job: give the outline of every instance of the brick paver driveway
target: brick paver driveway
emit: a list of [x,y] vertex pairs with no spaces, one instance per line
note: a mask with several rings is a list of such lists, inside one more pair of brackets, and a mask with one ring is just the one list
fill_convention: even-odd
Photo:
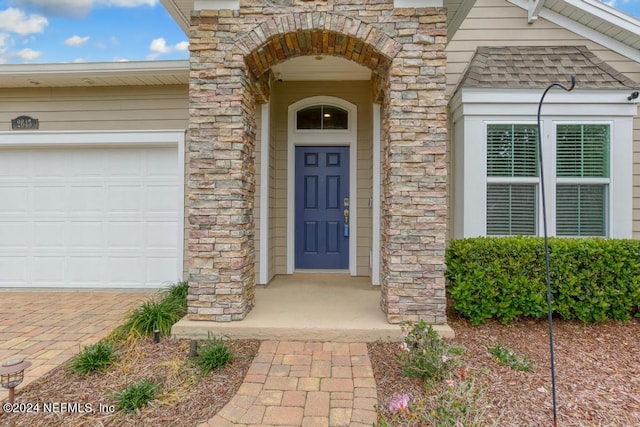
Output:
[[[44,291],[21,291],[2,289],[0,293],[0,363],[6,359],[25,358],[34,364],[25,371],[25,380],[19,388],[31,382],[67,360],[78,352],[79,348],[96,342],[108,334],[122,320],[132,307],[137,305],[154,292],[150,291],[75,291],[66,290]],[[8,396],[7,390],[0,388],[0,402]]]

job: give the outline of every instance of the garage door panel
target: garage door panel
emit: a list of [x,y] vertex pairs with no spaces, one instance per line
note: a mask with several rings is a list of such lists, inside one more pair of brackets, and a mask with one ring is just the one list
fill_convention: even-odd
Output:
[[108,210],[111,212],[139,212],[143,209],[144,187],[137,185],[111,185],[108,189]]
[[174,214],[177,210],[176,206],[177,194],[177,187],[173,185],[164,184],[166,185],[149,185],[147,189],[146,205],[149,212],[157,212],[170,213]]
[[66,202],[66,188],[63,186],[38,185],[33,187],[31,192],[32,196],[33,212],[35,214],[64,213],[67,211]]
[[2,221],[0,224],[0,251],[19,250],[26,250],[28,239],[24,237],[29,235],[29,223],[22,221]]
[[147,231],[147,244],[150,249],[170,249],[177,246],[178,230],[177,222],[163,221],[150,221],[146,223]]
[[149,281],[157,283],[161,283],[174,282],[180,279],[177,277],[173,257],[167,256],[165,257],[149,257],[147,260],[147,276]]
[[176,147],[130,148],[75,148],[0,149],[0,202],[0,240],[0,286],[70,286],[91,287],[120,286],[133,287],[157,286],[164,282],[177,280],[181,227],[178,222],[181,203],[178,194],[182,179],[178,174],[178,156]]
[[65,272],[66,262],[65,257],[57,256],[33,256],[30,261],[31,265],[33,265],[32,276],[32,282],[36,285],[60,285],[65,283]]
[[133,284],[143,282],[145,279],[145,271],[146,267],[143,259],[135,257],[109,257],[107,261],[108,265],[107,272],[107,282],[112,285],[119,284]]
[[[33,223],[33,243],[34,249],[52,248],[60,250],[64,250],[65,246],[65,235],[66,221],[38,221]],[[26,242],[28,239],[22,239]]]
[[30,176],[30,171],[28,167],[29,162],[27,157],[25,159],[22,150],[10,150],[3,150],[2,156],[0,156],[0,179],[3,178],[13,179],[22,178]]
[[19,185],[18,186],[12,187],[0,186],[0,199],[3,203],[0,203],[0,215],[9,214],[22,214],[28,211],[28,187]]
[[177,164],[173,155],[166,151],[157,150],[147,155],[146,162],[146,166],[147,176],[154,177],[176,177],[178,174]]
[[143,234],[144,230],[144,223],[140,221],[135,221],[129,222],[119,221],[117,222],[110,222],[108,225],[108,243],[110,248],[130,248],[143,249],[143,244],[144,238]]
[[83,212],[88,213],[100,213],[105,211],[105,201],[106,195],[104,186],[100,185],[86,186],[85,185],[79,186],[75,186],[70,187],[68,200],[67,204],[72,212],[79,213]]
[[67,274],[66,281],[72,284],[79,285],[94,285],[104,283],[104,279],[106,275],[106,259],[102,256],[77,256],[67,257]]
[[15,285],[27,284],[28,259],[27,256],[18,256],[4,255],[0,257],[0,271],[2,271],[1,279],[3,283]]
[[118,177],[139,177],[143,175],[144,165],[142,158],[142,150],[124,150],[114,150],[104,153],[106,160],[105,164],[106,164],[105,174],[109,176]]
[[69,172],[69,154],[68,150],[58,150],[36,149],[30,151],[31,157],[27,167],[30,173],[28,177],[45,178],[62,178],[68,176]]

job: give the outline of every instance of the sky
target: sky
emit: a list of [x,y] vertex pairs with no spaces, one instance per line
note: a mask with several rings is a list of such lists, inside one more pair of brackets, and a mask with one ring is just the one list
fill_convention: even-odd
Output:
[[[0,64],[79,62],[101,62],[188,59],[188,39],[158,0],[0,0]],[[604,2],[640,19],[640,0],[605,0]]]
[[0,64],[78,62],[99,62],[188,59],[188,38],[158,0],[0,0]]

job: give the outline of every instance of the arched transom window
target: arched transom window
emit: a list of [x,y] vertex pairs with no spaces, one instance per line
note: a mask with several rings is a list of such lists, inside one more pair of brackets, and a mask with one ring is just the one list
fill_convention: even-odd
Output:
[[323,105],[315,105],[298,110],[296,114],[296,130],[348,130],[349,119],[347,110],[335,106],[321,104]]

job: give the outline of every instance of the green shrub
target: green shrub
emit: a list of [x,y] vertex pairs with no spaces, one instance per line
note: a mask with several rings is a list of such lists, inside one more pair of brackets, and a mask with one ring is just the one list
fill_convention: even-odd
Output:
[[214,337],[209,336],[207,340],[200,348],[197,355],[194,360],[197,366],[200,368],[202,375],[206,375],[214,369],[220,369],[232,360],[234,356],[231,350],[224,342],[222,338]]
[[78,374],[83,375],[96,371],[105,369],[111,365],[116,359],[115,349],[112,343],[104,341],[102,341],[85,347],[82,351],[72,358],[69,366],[72,371]]
[[[446,253],[448,291],[453,300],[453,307],[473,324],[478,324],[493,317],[506,323],[520,317],[543,318],[547,316],[545,267],[543,238],[534,237],[503,237],[499,238],[472,238],[451,241]],[[575,319],[587,322],[611,319],[626,321],[640,310],[640,241],[634,240],[591,238],[585,239],[563,238],[549,238],[553,313],[564,319]]]
[[529,371],[533,369],[533,366],[529,359],[523,356],[517,354],[512,350],[501,344],[497,344],[492,346],[487,347],[488,350],[492,355],[496,361],[509,367],[512,369],[520,371]]
[[403,364],[403,374],[410,377],[414,377],[423,379],[427,388],[449,376],[450,372],[461,364],[458,356],[462,353],[462,347],[451,346],[442,340],[431,326],[426,324],[423,319],[418,322],[402,322],[403,341],[400,347],[399,359]]
[[149,402],[155,398],[157,392],[158,386],[156,382],[146,379],[145,379],[137,383],[129,385],[123,390],[112,395],[112,397],[116,399],[116,407],[127,412],[132,412],[143,407]]

